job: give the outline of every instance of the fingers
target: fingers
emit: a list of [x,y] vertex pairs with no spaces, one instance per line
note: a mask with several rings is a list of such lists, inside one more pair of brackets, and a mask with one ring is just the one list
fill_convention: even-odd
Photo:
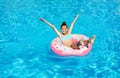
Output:
[[44,22],[44,19],[42,18],[39,19]]
[[76,17],[77,19],[79,16],[79,14],[77,14]]
[[40,18],[40,20],[43,20],[43,18]]
[[79,15],[81,14],[77,14],[77,18]]

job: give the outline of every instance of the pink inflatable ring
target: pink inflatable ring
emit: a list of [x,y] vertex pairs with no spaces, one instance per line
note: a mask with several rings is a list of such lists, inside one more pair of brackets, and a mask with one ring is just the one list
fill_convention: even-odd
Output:
[[[56,38],[52,40],[51,45],[50,44],[52,51],[53,49],[53,52],[61,56],[83,56],[89,53],[92,47],[92,44],[90,43],[89,42],[88,47],[84,46],[79,46],[80,49],[79,50],[77,49],[73,49],[69,47],[63,45],[59,37],[56,37]],[[88,40],[89,38],[81,34],[73,34],[72,37],[72,41],[77,44],[78,41],[81,40]]]

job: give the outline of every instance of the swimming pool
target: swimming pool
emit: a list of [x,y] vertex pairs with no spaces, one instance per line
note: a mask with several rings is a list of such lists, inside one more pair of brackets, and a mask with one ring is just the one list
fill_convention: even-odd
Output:
[[[0,2],[0,21],[1,19],[0,28],[0,78],[119,78],[120,76],[120,52],[120,45],[119,47],[120,41],[120,1],[118,0],[73,0],[64,0],[60,1],[56,0],[51,0],[53,1],[48,0],[44,1],[45,0],[31,0],[27,1],[23,0],[6,0],[2,1],[2,0]],[[87,55],[83,57],[78,57],[74,56],[64,57],[58,56],[51,51],[50,46],[50,42],[57,36],[55,32],[49,27],[45,24],[38,20],[41,16],[53,24],[59,29],[60,25],[61,25],[62,21],[66,21],[69,27],[71,23],[76,14],[80,14],[80,16],[75,24],[74,28],[73,29],[73,33],[77,33],[87,35],[85,36],[91,37],[94,33],[97,37],[95,43],[93,46],[92,51]]]

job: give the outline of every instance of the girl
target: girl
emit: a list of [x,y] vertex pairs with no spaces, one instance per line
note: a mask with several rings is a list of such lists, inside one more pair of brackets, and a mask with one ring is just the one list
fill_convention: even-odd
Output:
[[54,29],[54,30],[57,34],[58,36],[61,40],[63,44],[64,45],[70,47],[74,49],[79,49],[80,44],[81,45],[86,46],[88,46],[89,43],[92,43],[93,44],[96,37],[94,34],[89,40],[84,40],[86,41],[78,40],[80,41],[76,44],[75,45],[72,41],[72,35],[71,34],[74,24],[79,16],[80,15],[77,15],[71,24],[70,28],[68,30],[68,27],[66,23],[67,22],[63,22],[61,25],[61,27],[60,27],[62,32],[59,32],[54,25],[53,25],[44,19],[42,18],[39,19],[44,22],[50,26],[50,27]]

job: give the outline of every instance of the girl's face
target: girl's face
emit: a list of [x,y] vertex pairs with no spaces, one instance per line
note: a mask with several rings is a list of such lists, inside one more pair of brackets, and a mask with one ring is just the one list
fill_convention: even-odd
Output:
[[65,25],[63,25],[61,29],[63,34],[66,34],[68,30],[67,26]]

